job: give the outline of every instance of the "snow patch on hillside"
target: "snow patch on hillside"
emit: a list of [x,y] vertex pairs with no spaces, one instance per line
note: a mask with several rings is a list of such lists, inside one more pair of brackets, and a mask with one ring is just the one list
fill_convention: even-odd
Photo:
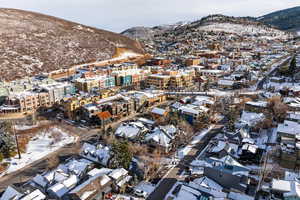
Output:
[[221,23],[213,23],[199,27],[199,30],[208,31],[223,32],[232,33],[240,35],[246,34],[251,35],[259,35],[257,34],[268,36],[278,37],[285,36],[285,33],[281,31],[266,27],[260,26],[256,26],[251,24],[247,25],[243,24]]

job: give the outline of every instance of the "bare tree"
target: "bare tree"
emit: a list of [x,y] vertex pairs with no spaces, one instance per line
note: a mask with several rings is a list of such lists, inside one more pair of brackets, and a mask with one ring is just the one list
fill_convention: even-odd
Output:
[[273,115],[273,118],[278,122],[282,122],[285,118],[287,114],[288,108],[288,106],[282,102],[281,98],[279,96],[275,96],[275,97],[270,98],[268,104],[269,108]]
[[52,156],[48,158],[46,162],[47,162],[47,166],[48,170],[51,170],[55,168],[59,165],[59,158],[55,155],[56,156]]

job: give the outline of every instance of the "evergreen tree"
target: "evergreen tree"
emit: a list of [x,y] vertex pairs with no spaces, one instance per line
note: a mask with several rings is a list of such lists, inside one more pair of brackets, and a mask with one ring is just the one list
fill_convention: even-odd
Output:
[[7,158],[11,157],[12,154],[16,152],[16,145],[15,140],[12,134],[12,124],[9,122],[2,122],[0,125],[0,153],[3,157]]
[[295,55],[291,61],[289,69],[291,76],[294,72],[295,74],[296,68],[296,58]]
[[110,163],[111,163],[111,167],[116,168],[120,168],[122,167],[126,169],[129,169],[130,164],[133,156],[132,152],[130,150],[128,142],[115,142],[112,146],[113,157]]

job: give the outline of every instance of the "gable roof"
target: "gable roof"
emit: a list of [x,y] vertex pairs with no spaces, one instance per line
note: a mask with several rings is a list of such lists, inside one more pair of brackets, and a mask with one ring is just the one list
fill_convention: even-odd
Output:
[[163,116],[164,115],[165,115],[167,111],[164,109],[155,107],[155,108],[152,109],[151,113],[152,113]]
[[106,120],[111,118],[112,116],[110,112],[108,111],[103,111],[105,112],[101,112],[97,114],[98,118],[102,120]]
[[24,195],[18,191],[12,186],[8,186],[7,188],[1,197],[0,200],[11,200],[18,199],[22,196]]

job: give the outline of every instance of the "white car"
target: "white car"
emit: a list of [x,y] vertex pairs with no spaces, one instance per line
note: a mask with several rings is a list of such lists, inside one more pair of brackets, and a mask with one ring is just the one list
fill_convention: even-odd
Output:
[[139,189],[135,189],[134,192],[135,195],[139,197],[143,197],[146,198],[148,194],[146,194],[148,193]]

